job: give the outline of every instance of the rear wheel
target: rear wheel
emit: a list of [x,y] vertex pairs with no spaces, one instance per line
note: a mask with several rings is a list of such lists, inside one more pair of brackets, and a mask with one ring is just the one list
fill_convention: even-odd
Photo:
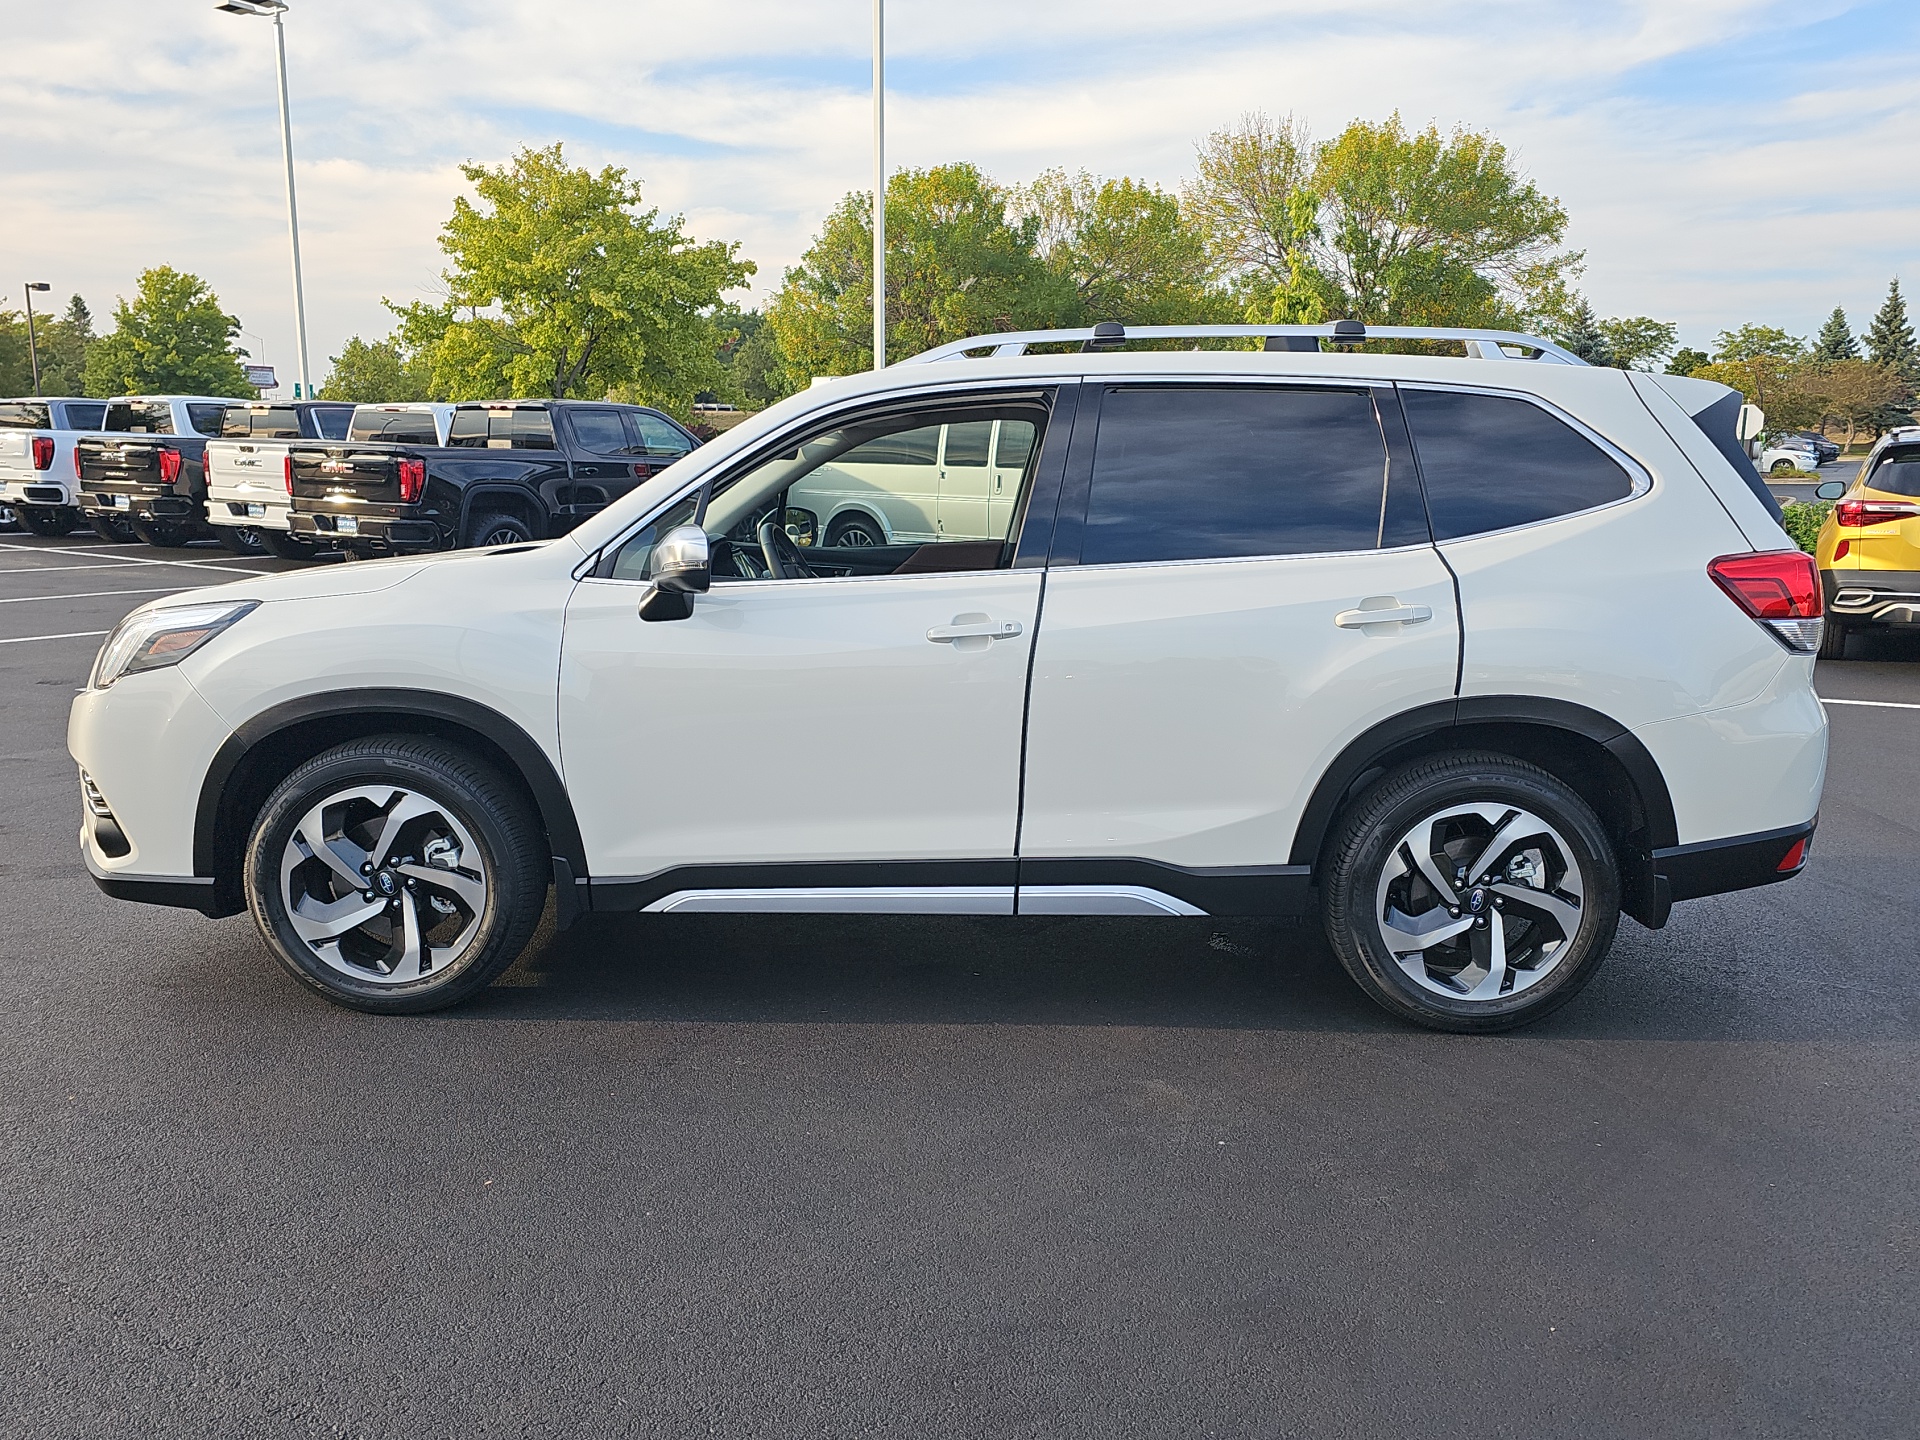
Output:
[[1824,621],[1820,643],[1817,654],[1821,660],[1845,660],[1849,638],[1853,633],[1852,627],[1843,625],[1830,615]]
[[531,530],[523,520],[516,516],[504,513],[488,513],[476,517],[470,526],[471,546],[487,548],[527,543],[534,539]]
[[188,544],[192,536],[187,527],[176,522],[165,521],[133,520],[131,526],[136,536],[147,544],[159,548],[179,548]]
[[76,512],[63,507],[23,507],[14,511],[21,522],[32,534],[47,538],[57,538],[68,534],[76,525],[78,518]]
[[1431,1028],[1467,1033],[1506,1030],[1541,1017],[1567,1002],[1590,980],[1610,948],[1619,917],[1620,885],[1612,846],[1592,809],[1571,789],[1537,766],[1496,754],[1466,753],[1415,760],[1371,786],[1342,816],[1329,847],[1321,900],[1326,933],[1343,966],[1367,994],[1390,1012]]
[[337,1004],[377,1013],[417,1013],[454,1004],[486,986],[516,958],[537,927],[550,877],[541,832],[523,798],[499,773],[460,749],[432,739],[395,735],[350,742],[316,757],[294,771],[269,797],[252,830],[245,861],[249,909],[276,958],[295,978]]
[[221,525],[213,527],[220,542],[227,550],[238,556],[257,558],[267,552],[262,532],[258,527]]
[[262,530],[260,536],[265,548],[277,558],[294,561],[312,561],[317,547],[294,538],[290,533],[271,530]]
[[118,518],[104,515],[89,515],[87,519],[88,525],[100,539],[112,543],[134,543],[139,537],[135,535],[129,522]]

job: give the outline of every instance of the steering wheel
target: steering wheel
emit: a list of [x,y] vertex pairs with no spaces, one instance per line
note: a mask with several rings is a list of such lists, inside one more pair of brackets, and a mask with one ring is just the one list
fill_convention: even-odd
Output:
[[756,533],[771,578],[816,578],[816,573],[809,565],[798,547],[782,526],[770,518],[762,523]]

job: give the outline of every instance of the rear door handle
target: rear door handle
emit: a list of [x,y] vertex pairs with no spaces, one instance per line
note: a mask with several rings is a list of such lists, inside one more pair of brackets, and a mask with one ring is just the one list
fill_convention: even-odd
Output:
[[1343,628],[1361,628],[1373,625],[1394,623],[1415,624],[1432,620],[1433,612],[1429,606],[1389,604],[1378,608],[1365,608],[1365,601],[1362,607],[1339,612],[1334,619],[1336,626]]
[[948,643],[962,640],[980,638],[993,640],[1017,637],[1022,633],[1022,625],[1016,621],[984,622],[933,627],[926,632],[927,641],[938,643]]

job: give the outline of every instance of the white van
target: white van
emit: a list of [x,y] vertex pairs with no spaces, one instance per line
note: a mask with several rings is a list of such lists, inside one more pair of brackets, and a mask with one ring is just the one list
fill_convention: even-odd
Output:
[[996,419],[933,425],[877,438],[812,471],[789,492],[788,505],[805,513],[788,521],[829,548],[1001,539],[1007,535],[1015,499],[1034,443],[1036,426],[1028,420]]

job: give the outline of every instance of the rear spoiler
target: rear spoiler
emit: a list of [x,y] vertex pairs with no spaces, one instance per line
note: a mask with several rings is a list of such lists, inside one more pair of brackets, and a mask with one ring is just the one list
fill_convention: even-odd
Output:
[[1652,374],[1645,377],[1661,387],[1682,408],[1777,521],[1782,519],[1782,509],[1759,473],[1738,434],[1738,421],[1745,397],[1739,391],[1717,382],[1686,376]]

